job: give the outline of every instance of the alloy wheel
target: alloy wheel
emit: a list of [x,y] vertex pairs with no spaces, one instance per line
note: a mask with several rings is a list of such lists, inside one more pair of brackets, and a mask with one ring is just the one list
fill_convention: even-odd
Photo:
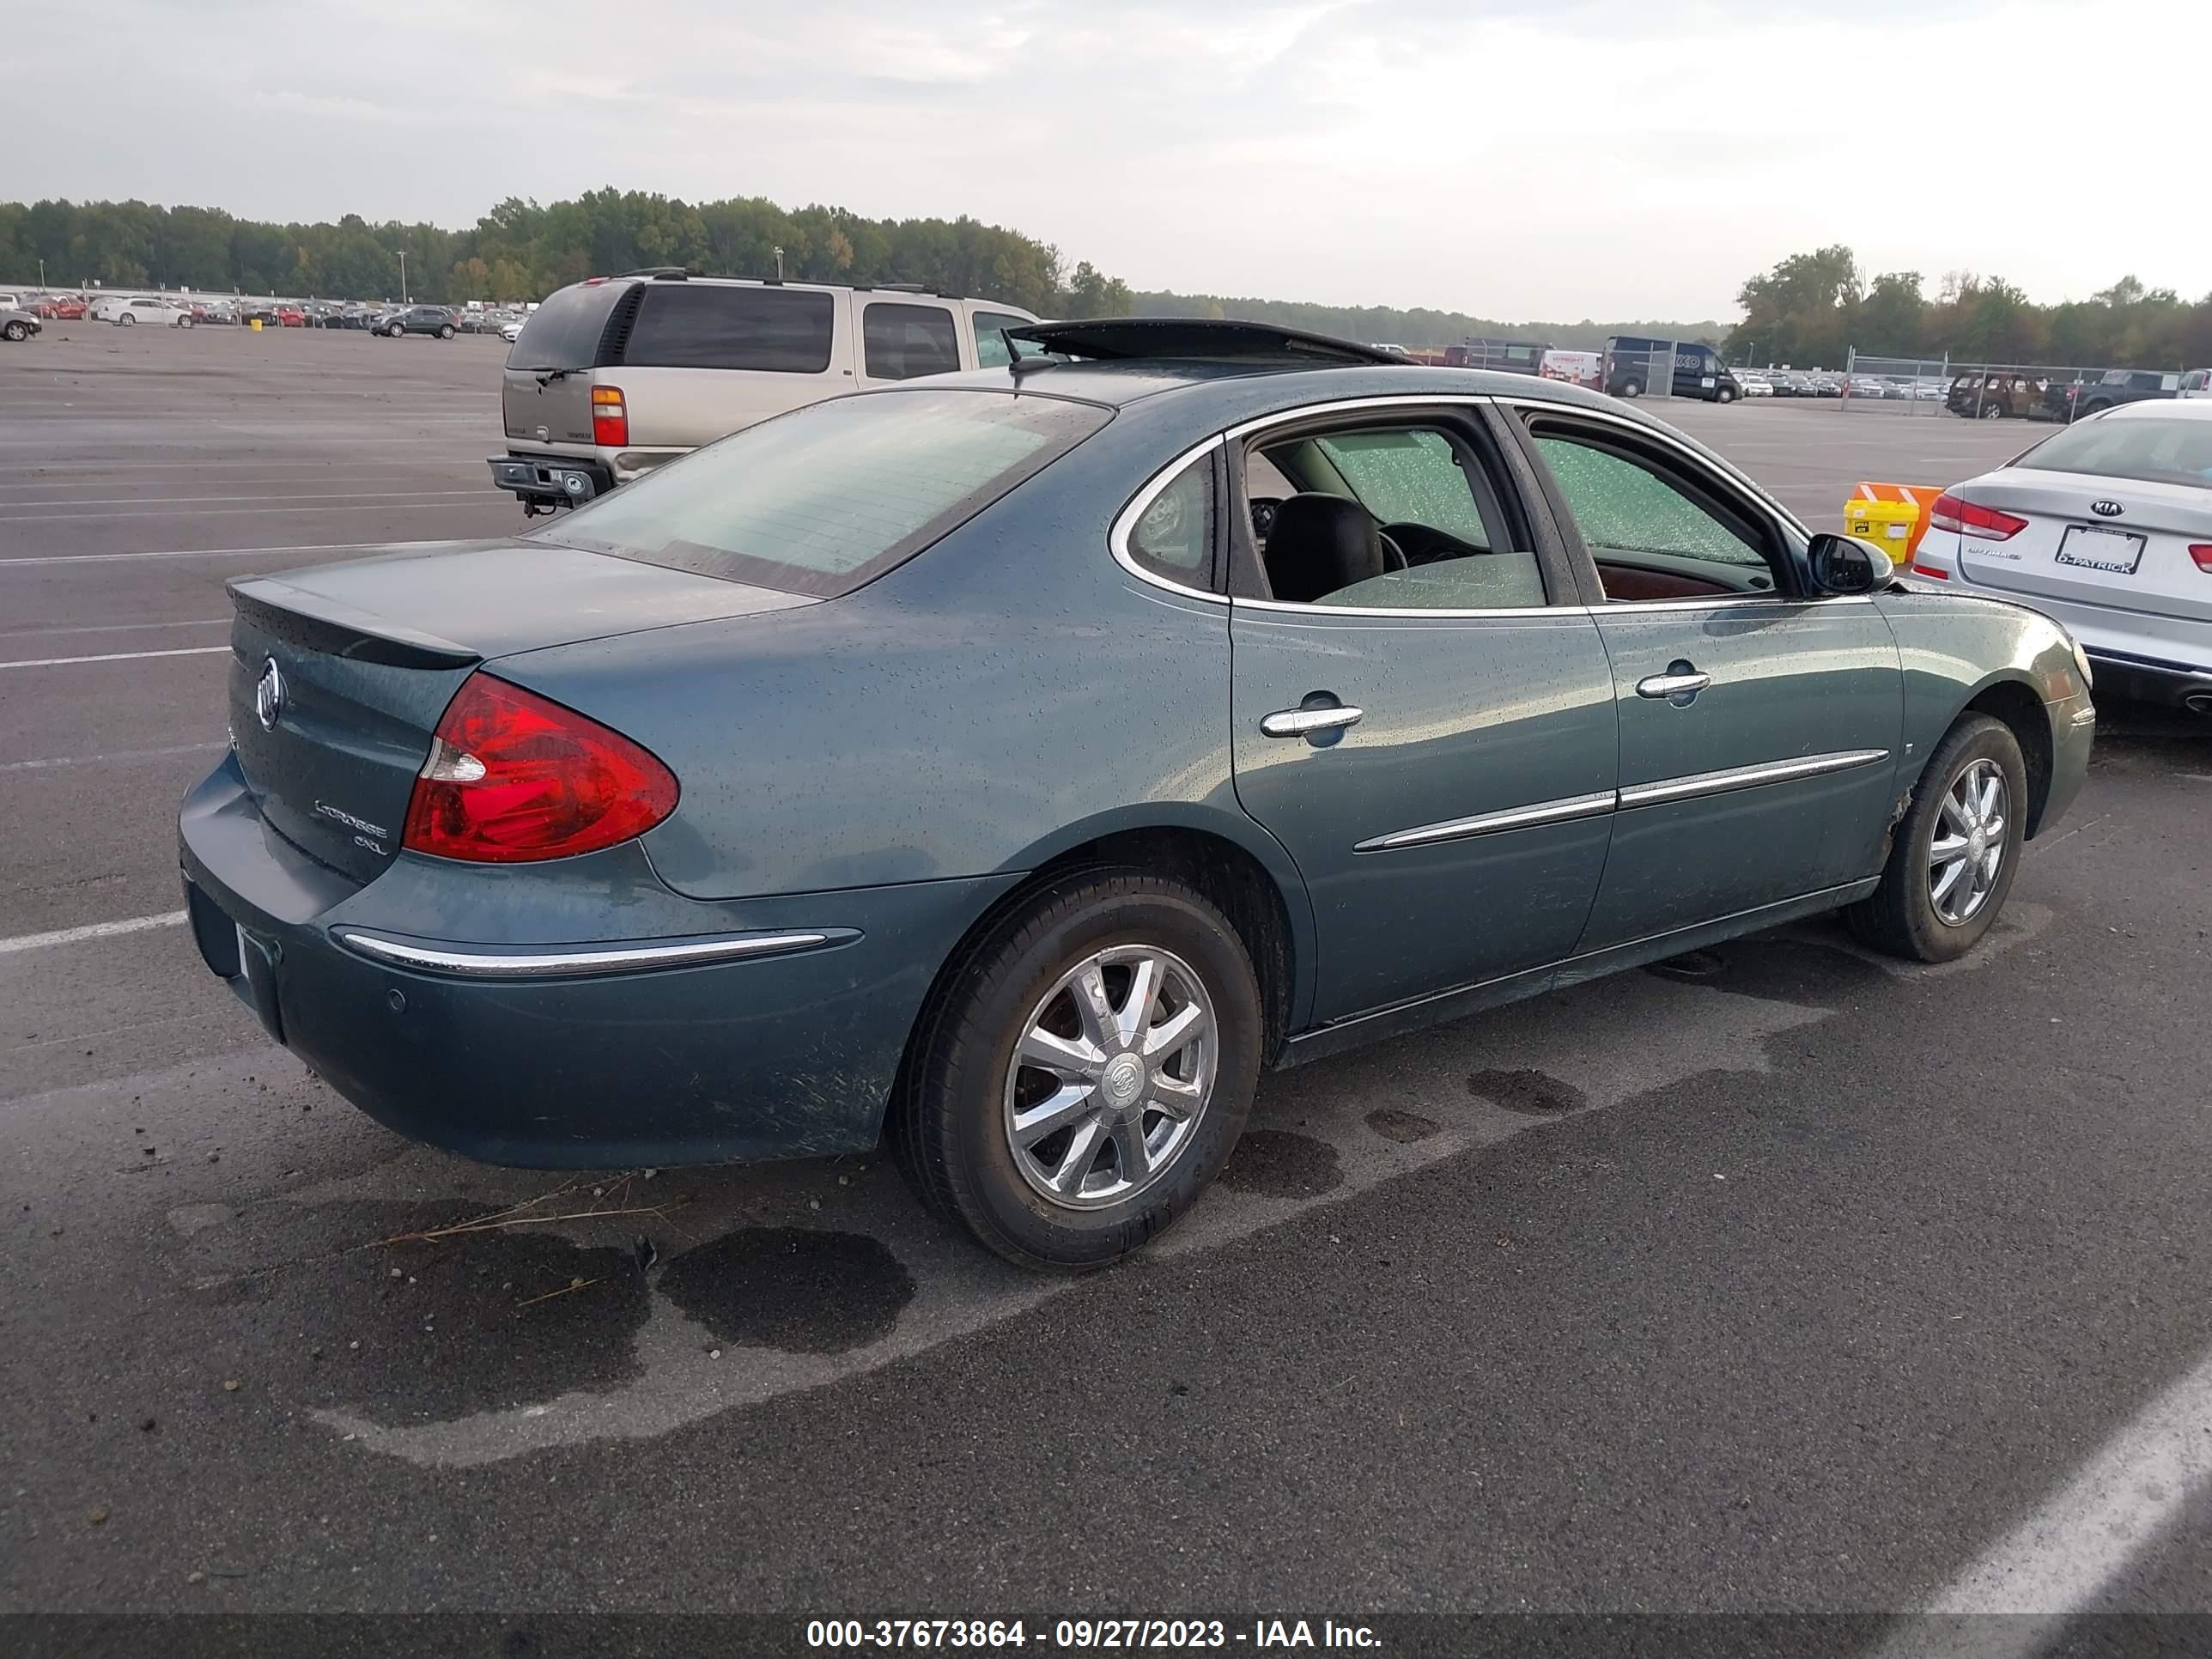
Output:
[[2010,802],[2004,775],[1995,761],[1978,758],[1955,776],[1942,799],[1929,848],[1929,898],[1937,918],[1948,925],[1962,926],[1979,912],[1996,884],[2006,854]]
[[1016,1168],[1034,1192],[1062,1208],[1092,1209],[1121,1202],[1164,1176],[1191,1140],[1211,1097],[1218,1066],[1218,1024],[1211,997],[1196,973],[1179,957],[1150,945],[1122,944],[1096,951],[1061,975],[1024,1020],[1004,1086],[1003,1128]]

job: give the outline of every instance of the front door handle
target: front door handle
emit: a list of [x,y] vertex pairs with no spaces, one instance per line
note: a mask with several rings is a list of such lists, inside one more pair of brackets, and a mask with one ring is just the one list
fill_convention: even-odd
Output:
[[1684,660],[1669,664],[1667,672],[1644,678],[1636,684],[1638,696],[1647,699],[1674,701],[1680,706],[1686,706],[1711,684],[1711,676],[1696,670],[1693,665]]
[[1261,733],[1271,738],[1310,737],[1316,734],[1340,731],[1355,725],[1364,718],[1364,710],[1356,707],[1342,705],[1326,705],[1277,711],[1266,715],[1261,722]]

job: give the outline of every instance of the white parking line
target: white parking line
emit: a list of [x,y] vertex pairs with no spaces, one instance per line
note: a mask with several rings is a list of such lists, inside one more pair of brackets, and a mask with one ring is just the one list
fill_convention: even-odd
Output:
[[373,550],[405,552],[460,544],[451,538],[410,541],[301,544],[280,544],[230,548],[176,550],[98,554],[36,556],[0,559],[0,570],[18,567],[35,567],[112,562],[208,557],[251,556],[259,555]]
[[191,627],[228,626],[233,619],[228,617],[159,622],[104,624],[70,625],[31,629],[0,629],[0,639],[118,631],[131,632]]
[[[392,501],[380,507],[367,509],[356,506],[225,507],[196,507],[194,517],[346,512],[359,514],[367,511],[452,510],[448,501],[410,499]],[[125,517],[174,516],[167,507],[149,512],[104,510],[92,513],[0,515],[0,525],[58,520],[92,522]],[[419,492],[423,495],[489,496],[489,491],[470,490],[442,492]],[[503,506],[508,503],[486,499],[484,506]]]
[[[2212,1483],[2212,1356],[2208,1356],[2107,1441],[2096,1455],[2022,1523],[1936,1596],[1924,1615],[1897,1631],[1875,1659],[1921,1659],[1965,1655],[1975,1659],[2022,1659],[2042,1650],[2065,1621],[2089,1609],[2107,1585]],[[2028,1615],[1992,1620],[1991,1614]]]
[[9,954],[87,940],[132,933],[182,924],[187,918],[187,912],[179,910],[40,933],[0,939],[0,954]]
[[[486,495],[486,490],[473,488],[462,489],[427,489],[379,492],[331,493],[295,495],[276,494],[190,497],[150,497],[102,498],[77,501],[0,502],[0,523],[16,521],[20,519],[82,516],[72,512],[62,514],[16,514],[11,509],[20,507],[52,507],[72,509],[122,506],[199,505],[230,501],[376,501]],[[94,513],[86,516],[122,516]]]
[[232,647],[223,645],[199,647],[173,648],[165,650],[9,661],[0,661],[0,669],[30,668],[228,653]]
[[123,762],[179,756],[226,747],[220,739],[198,743],[82,756],[33,759],[0,763],[0,773],[62,768],[78,765]]

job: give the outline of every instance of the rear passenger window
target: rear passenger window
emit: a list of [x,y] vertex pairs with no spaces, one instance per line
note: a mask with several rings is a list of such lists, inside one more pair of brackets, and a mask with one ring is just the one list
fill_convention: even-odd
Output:
[[752,288],[657,283],[647,284],[623,360],[627,364],[643,367],[686,367],[812,374],[826,371],[830,361],[835,300],[826,292],[764,287]]
[[1029,325],[1029,319],[1011,314],[980,311],[973,314],[972,324],[978,365],[981,367],[1003,366],[1010,361],[1010,355],[1001,331]]
[[1209,586],[1213,542],[1213,464],[1211,453],[1193,463],[1153,499],[1139,516],[1128,536],[1127,551],[1137,562],[1160,575],[1187,586]]
[[939,307],[873,301],[863,311],[863,347],[866,374],[873,379],[902,380],[959,370],[961,365],[953,313]]

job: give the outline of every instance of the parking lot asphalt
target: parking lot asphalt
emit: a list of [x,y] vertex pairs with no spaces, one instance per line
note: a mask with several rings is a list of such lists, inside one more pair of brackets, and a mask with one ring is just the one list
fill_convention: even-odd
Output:
[[[1606,980],[1271,1079],[1221,1188],[1156,1249],[1079,1282],[1029,1280],[923,1219],[881,1160],[567,1178],[492,1170],[410,1146],[368,1122],[265,1040],[175,927],[174,805],[222,749],[225,580],[407,541],[497,534],[522,520],[483,478],[497,437],[496,341],[63,326],[0,356],[0,1091],[9,1289],[0,1303],[0,1610],[166,1611],[622,1608],[1043,1617],[1436,1610],[1886,1613],[1924,1607],[2212,1611],[2212,1034],[2211,727],[2111,708],[2082,801],[2028,856],[2002,926],[1972,957],[1934,969],[1875,959],[1825,922],[1739,942],[1685,969]],[[1828,528],[1857,479],[1948,483],[2026,447],[2020,425],[1768,403],[1657,406]],[[552,1224],[442,1231],[516,1206]]]

